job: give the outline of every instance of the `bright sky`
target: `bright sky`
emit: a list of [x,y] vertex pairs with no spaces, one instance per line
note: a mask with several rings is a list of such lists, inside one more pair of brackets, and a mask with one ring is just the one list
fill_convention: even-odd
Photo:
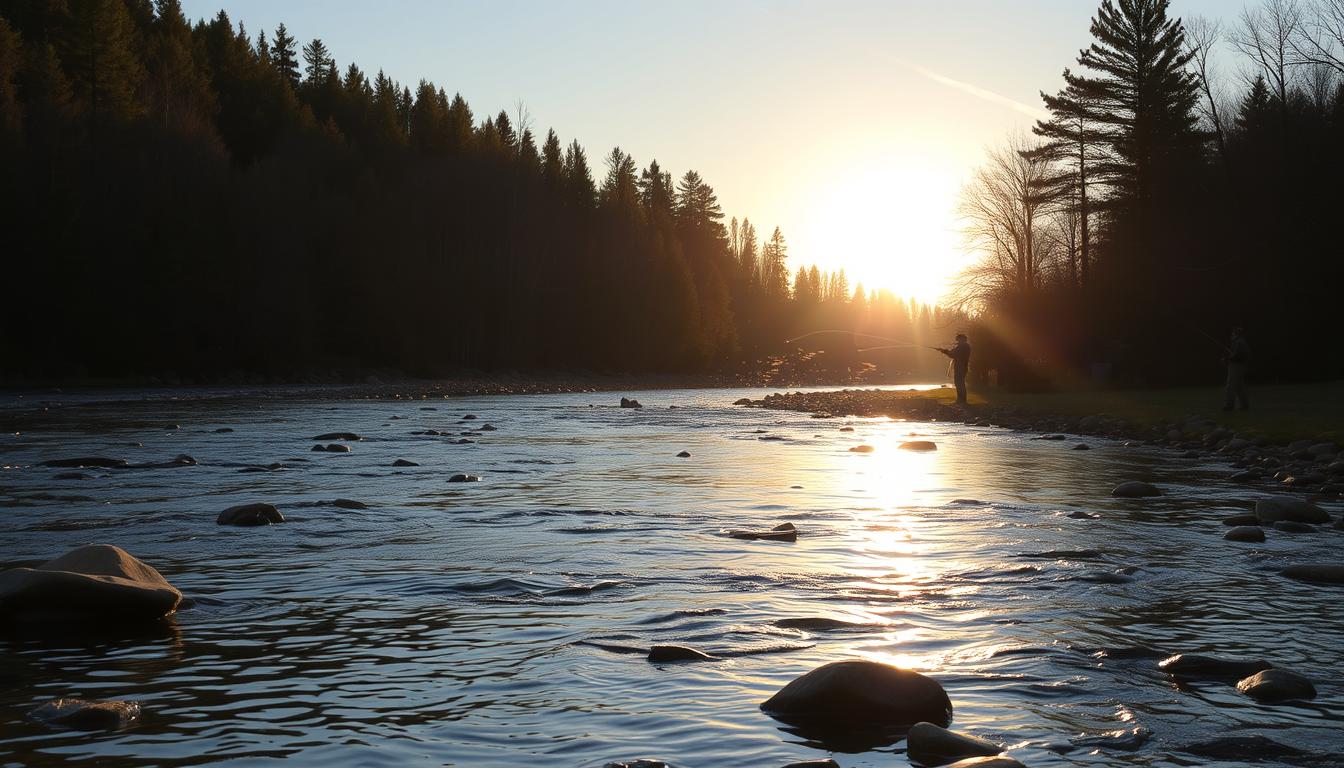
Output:
[[[694,167],[714,186],[727,215],[751,218],[763,240],[779,224],[789,245],[790,267],[817,263],[824,271],[844,267],[851,281],[934,302],[965,262],[955,212],[958,192],[987,147],[1032,124],[1041,90],[1056,91],[1062,71],[1090,41],[1088,26],[1099,0],[814,0],[807,2],[748,0],[685,0],[657,5],[616,0],[570,2],[449,0],[285,0],[183,0],[188,18],[211,17],[222,7],[253,34],[283,22],[300,43],[321,37],[343,69],[352,59],[371,75],[379,69],[412,88],[423,77],[465,97],[479,117],[524,102],[541,134],[553,126],[564,142],[577,137],[600,173],[600,158],[618,144],[643,167],[653,158],[676,175]],[[1230,17],[1241,7],[1231,0],[1173,0],[1174,14]]]

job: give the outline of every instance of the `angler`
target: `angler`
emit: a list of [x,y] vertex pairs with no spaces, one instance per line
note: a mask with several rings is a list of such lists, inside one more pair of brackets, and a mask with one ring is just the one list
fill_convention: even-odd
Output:
[[971,348],[966,334],[960,333],[955,336],[955,345],[950,348],[934,348],[951,359],[953,368],[953,375],[957,401],[959,405],[967,405],[967,393],[966,380],[971,352]]

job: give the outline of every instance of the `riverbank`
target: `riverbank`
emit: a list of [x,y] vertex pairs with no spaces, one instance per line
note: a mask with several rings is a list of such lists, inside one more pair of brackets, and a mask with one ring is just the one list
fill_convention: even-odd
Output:
[[869,390],[776,394],[748,402],[753,406],[831,416],[884,417],[954,422],[1042,433],[1042,437],[1065,440],[1067,435],[1095,436],[1146,443],[1179,450],[1188,459],[1216,453],[1242,470],[1235,476],[1240,481],[1280,485],[1284,488],[1334,498],[1344,493],[1344,457],[1338,446],[1344,436],[1344,382],[1257,388],[1255,409],[1247,412],[1221,412],[1221,390],[1211,389],[1108,391],[1077,391],[1057,393],[980,393],[972,396],[969,406],[956,406],[951,388],[925,392]]

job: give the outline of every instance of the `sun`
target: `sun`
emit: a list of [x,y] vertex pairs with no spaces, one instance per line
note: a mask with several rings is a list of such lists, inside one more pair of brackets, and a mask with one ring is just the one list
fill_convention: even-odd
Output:
[[956,210],[959,179],[915,165],[890,163],[844,166],[833,173],[818,187],[815,202],[804,217],[802,237],[808,246],[793,265],[816,263],[823,270],[845,269],[851,288],[861,282],[866,290],[886,288],[898,296],[932,304],[944,298],[952,277],[964,267]]

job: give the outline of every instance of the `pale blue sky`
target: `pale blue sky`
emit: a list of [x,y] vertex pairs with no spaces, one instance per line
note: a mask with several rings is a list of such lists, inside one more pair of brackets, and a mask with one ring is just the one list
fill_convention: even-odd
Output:
[[[301,43],[320,36],[343,69],[352,59],[371,75],[380,68],[412,89],[422,76],[467,99],[479,117],[524,101],[541,135],[553,126],[565,141],[577,137],[601,172],[600,157],[618,144],[644,166],[653,158],[675,174],[694,167],[715,187],[728,215],[749,216],[764,237],[778,223],[790,244],[790,263],[847,268],[853,278],[932,300],[963,261],[954,213],[957,192],[985,150],[1012,130],[1029,128],[1040,90],[1058,89],[1061,72],[1090,40],[1087,27],[1098,3],[1085,0],[894,0],[883,2],[686,1],[661,5],[603,0],[568,2],[385,0],[377,3],[304,0],[183,0],[189,18],[211,17],[222,7],[253,34],[283,22]],[[1174,0],[1174,13],[1229,18],[1242,8],[1236,0]]]

